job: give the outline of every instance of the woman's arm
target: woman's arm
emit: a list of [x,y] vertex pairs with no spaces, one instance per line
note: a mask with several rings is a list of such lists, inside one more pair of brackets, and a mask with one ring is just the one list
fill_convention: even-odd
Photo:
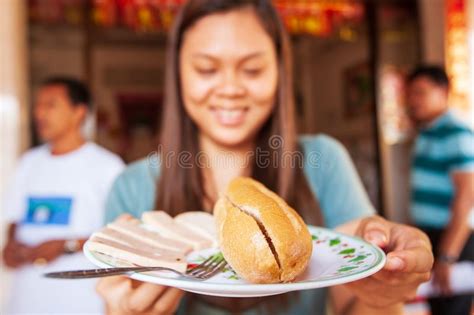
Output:
[[311,188],[319,203],[324,220],[324,225],[330,228],[334,228],[355,220],[375,214],[375,210],[371,203],[355,168],[347,151],[341,143],[330,137],[323,135],[316,136],[304,137],[302,142],[305,153],[305,173]]
[[138,219],[144,211],[149,211],[154,209],[155,190],[155,180],[150,171],[147,160],[141,160],[133,163],[124,170],[115,180],[106,198],[105,207],[104,224],[110,223],[123,214],[130,214]]

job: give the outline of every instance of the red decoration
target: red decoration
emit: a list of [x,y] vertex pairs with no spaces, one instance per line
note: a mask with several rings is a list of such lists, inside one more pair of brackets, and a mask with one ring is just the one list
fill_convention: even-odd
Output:
[[28,0],[29,14],[30,21],[34,22],[38,22],[46,24],[65,24],[76,25],[82,23],[84,20],[84,1],[80,0]]
[[465,0],[445,0],[446,6],[446,37],[445,35],[446,66],[447,72],[451,82],[450,99],[450,104],[455,107],[468,114],[471,109],[469,103],[470,84],[469,81],[469,56],[468,39],[467,12]]
[[[336,31],[347,27],[361,21],[364,16],[364,5],[354,0],[274,0],[273,2],[280,14],[286,26],[291,33],[298,34],[307,34],[326,37],[331,35]],[[179,7],[184,4],[186,0],[92,0],[92,6],[91,17],[94,24],[100,27],[111,27],[124,26],[139,31],[155,32],[169,30]],[[29,0],[30,14],[33,21],[47,23],[75,23],[82,19],[77,18],[78,12],[83,12],[85,1],[77,0]]]
[[107,27],[114,26],[117,22],[118,17],[117,16],[117,9],[115,5],[115,0],[94,0],[93,4],[92,13],[92,18],[95,24],[102,25]]
[[364,6],[360,3],[348,0],[330,1],[312,1],[294,0],[290,1],[286,0],[275,0],[274,3],[287,27],[290,32],[296,34],[308,34],[325,37],[331,35],[337,28],[349,23],[360,22],[364,16]]

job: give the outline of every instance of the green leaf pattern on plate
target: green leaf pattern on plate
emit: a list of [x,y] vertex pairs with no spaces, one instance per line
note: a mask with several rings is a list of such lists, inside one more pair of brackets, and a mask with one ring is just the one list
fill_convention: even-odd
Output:
[[[345,263],[332,274],[322,277],[321,280],[333,277],[354,274],[360,271],[361,269],[369,267],[370,263],[366,260],[371,258],[372,254],[369,249],[366,249],[364,245],[359,246],[358,248],[349,246],[349,244],[342,242],[340,237],[331,238],[321,234],[321,230],[311,234],[314,247],[321,246],[329,246],[331,250],[345,260]],[[223,270],[224,276],[226,279],[233,280],[239,280],[240,278],[230,266]],[[196,263],[200,263],[209,257],[200,256],[194,260]],[[214,256],[218,255],[222,256],[221,251],[213,255]]]
[[[229,266],[227,266],[222,272],[224,275],[224,277],[230,280],[237,280],[241,279],[239,277],[233,269]],[[192,263],[199,264],[203,262],[210,257],[216,257],[223,258],[223,254],[220,252],[218,252],[214,254],[209,256],[204,256],[200,255],[194,259],[193,258]]]
[[334,276],[347,275],[357,273],[361,268],[365,268],[369,267],[367,260],[372,254],[370,250],[366,249],[364,245],[359,246],[358,248],[349,246],[349,244],[342,242],[339,237],[332,238],[326,237],[322,237],[320,230],[312,235],[313,240],[317,240],[314,242],[314,246],[327,246],[331,247],[331,251],[342,257],[346,262],[334,273],[322,278],[329,278]]

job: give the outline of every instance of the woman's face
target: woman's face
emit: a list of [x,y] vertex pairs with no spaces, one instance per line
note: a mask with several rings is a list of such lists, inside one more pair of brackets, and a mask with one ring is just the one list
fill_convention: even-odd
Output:
[[273,42],[260,23],[252,8],[244,8],[223,13],[209,15],[199,20],[185,33],[180,54],[180,72],[182,97],[187,113],[199,128],[201,135],[220,145],[228,147],[245,145],[251,142],[271,114],[274,104],[278,81],[277,58]]

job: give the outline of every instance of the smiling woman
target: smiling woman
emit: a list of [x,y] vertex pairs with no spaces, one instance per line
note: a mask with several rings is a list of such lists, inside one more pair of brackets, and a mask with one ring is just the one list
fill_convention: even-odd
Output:
[[[274,99],[277,88],[277,59],[273,42],[261,25],[253,9],[248,7],[237,11],[231,11],[221,15],[216,15],[197,22],[186,33],[183,39],[180,60],[180,66],[181,86],[185,108],[192,120],[196,122],[202,133],[201,141],[206,142],[210,141],[231,147],[246,142],[255,137],[255,131],[267,121],[273,109]],[[222,26],[215,29],[216,23]]]
[[[321,224],[317,203],[311,192],[301,168],[282,167],[273,163],[271,167],[262,168],[257,166],[258,158],[248,161],[248,154],[257,148],[275,160],[282,161],[284,156],[289,159],[298,153],[295,122],[295,113],[290,42],[288,35],[275,10],[269,1],[190,1],[178,16],[170,35],[167,60],[165,107],[162,126],[162,156],[172,156],[170,166],[162,169],[157,187],[156,209],[167,209],[173,214],[191,208],[211,209],[218,196],[219,191],[236,175],[252,175],[292,204],[311,222]],[[221,155],[225,151],[235,153],[234,165],[212,165],[211,168],[222,168],[219,175],[208,168],[181,168],[177,152],[189,152],[191,158],[197,157],[199,149],[211,156]],[[278,146],[271,146],[271,136],[280,136],[282,140]],[[189,191],[188,198],[182,198],[182,191]],[[300,187],[298,191],[291,190],[295,186]],[[167,185],[172,180],[176,185]]]

